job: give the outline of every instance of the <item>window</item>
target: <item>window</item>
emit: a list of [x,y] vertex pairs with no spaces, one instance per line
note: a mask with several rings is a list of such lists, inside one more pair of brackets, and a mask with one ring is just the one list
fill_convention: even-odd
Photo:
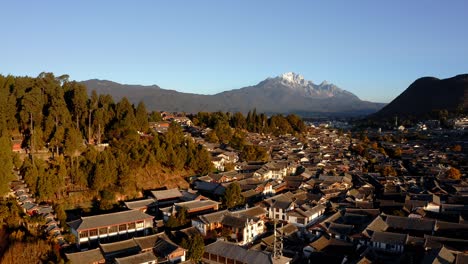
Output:
[[108,231],[107,227],[103,227],[105,228],[100,228],[99,230],[99,234],[102,235],[103,234],[107,234],[108,232]]
[[80,238],[84,238],[88,237],[88,233],[89,235],[88,231],[81,231],[80,233],[79,231],[79,236]]
[[119,225],[119,231],[126,231],[127,229],[127,228],[126,224],[121,224],[123,225]]
[[109,233],[114,233],[118,231],[118,226],[111,226],[109,229]]
[[140,221],[136,222],[136,227],[139,228],[144,228],[144,221]]
[[134,222],[133,223],[129,223],[128,225],[128,229],[135,229],[136,225]]
[[89,231],[89,236],[97,236],[98,234],[98,233],[97,229],[93,229]]

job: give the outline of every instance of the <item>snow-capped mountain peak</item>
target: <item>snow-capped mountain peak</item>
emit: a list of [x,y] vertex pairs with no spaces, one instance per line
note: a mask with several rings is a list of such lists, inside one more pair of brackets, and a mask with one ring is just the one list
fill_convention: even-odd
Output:
[[295,73],[293,72],[288,72],[286,73],[285,73],[280,76],[279,77],[283,80],[287,82],[289,82],[295,84],[305,84],[308,82],[306,81],[305,81],[303,76]]
[[351,96],[357,98],[356,96],[346,91],[339,88],[331,83],[324,81],[318,85],[309,80],[305,80],[303,76],[299,74],[292,72],[287,72],[273,78],[268,78],[264,81],[259,83],[271,88],[277,87],[281,87],[288,88],[289,91],[297,94],[297,95],[315,98],[328,98],[345,95],[346,96]]

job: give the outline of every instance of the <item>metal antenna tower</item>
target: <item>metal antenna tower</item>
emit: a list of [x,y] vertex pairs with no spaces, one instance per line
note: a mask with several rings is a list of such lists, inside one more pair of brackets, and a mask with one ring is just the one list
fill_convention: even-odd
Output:
[[283,249],[283,234],[284,232],[283,227],[283,223],[281,223],[281,230],[280,234],[278,234],[277,227],[277,221],[275,221],[274,224],[274,239],[273,252],[273,256],[275,259],[279,259],[282,255]]

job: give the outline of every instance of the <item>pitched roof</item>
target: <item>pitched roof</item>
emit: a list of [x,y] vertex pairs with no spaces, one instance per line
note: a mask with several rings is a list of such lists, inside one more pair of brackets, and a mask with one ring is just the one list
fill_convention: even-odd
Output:
[[378,216],[367,226],[363,232],[363,233],[369,237],[371,237],[373,233],[373,232],[378,231],[386,231],[386,230],[388,227],[387,223],[379,216]]
[[290,207],[291,207],[292,202],[291,201],[287,201],[280,200],[276,201],[270,206],[273,208],[288,209]]
[[328,232],[332,233],[333,234],[345,235],[349,235],[352,231],[354,227],[351,225],[339,224],[335,223],[331,223],[328,228]]
[[264,208],[257,206],[253,206],[255,207],[248,208],[244,210],[238,211],[235,212],[235,213],[253,217],[259,217],[268,213],[267,212]]
[[154,196],[156,200],[162,200],[179,198],[183,196],[181,192],[180,192],[178,188],[174,188],[172,189],[165,190],[151,191],[151,192],[153,196]]
[[150,206],[155,205],[155,200],[152,198],[148,198],[148,199],[133,201],[128,201],[124,202],[125,206],[129,209],[138,209]]
[[161,233],[158,240],[156,242],[154,246],[154,250],[155,254],[159,257],[166,257],[171,254],[175,251],[182,250],[184,250],[167,237],[168,236],[163,233]]
[[387,232],[383,232],[377,231],[375,232],[374,232],[371,238],[371,241],[376,242],[395,245],[404,245],[406,241],[407,236],[406,234],[402,234]]
[[177,206],[186,208],[189,212],[193,210],[200,209],[204,209],[204,208],[216,206],[220,204],[221,203],[212,200],[206,199],[208,200],[202,200],[198,201],[198,200],[183,202],[179,203],[175,203],[176,207]]
[[104,260],[104,256],[102,254],[100,248],[90,250],[81,252],[71,253],[67,253],[65,254],[67,258],[70,262],[75,264],[88,263],[92,263],[102,261]]
[[224,211],[213,212],[215,213],[205,214],[197,217],[202,222],[206,224],[215,223],[219,223],[223,220],[224,216],[230,213],[228,210],[222,210]]
[[437,220],[435,224],[434,231],[438,232],[451,231],[467,232],[468,230],[468,224],[459,223],[455,223],[442,221]]
[[271,253],[262,251],[250,250],[245,249],[235,244],[219,240],[215,242],[206,246],[205,247],[205,252],[208,253],[226,257],[226,258],[233,259],[239,262],[246,263],[263,263],[261,264],[276,263],[280,264],[284,263],[288,263],[291,259],[284,257],[279,258],[281,259],[273,259]]
[[298,231],[298,230],[297,226],[291,223],[288,223],[281,228],[281,227],[279,228],[278,229],[279,232],[284,234],[284,235],[288,236]]
[[250,198],[260,194],[262,192],[258,191],[253,190],[255,189],[252,189],[245,191],[240,194],[245,198]]
[[321,236],[320,238],[313,242],[309,244],[312,247],[318,251],[321,251],[325,249],[329,246],[335,246],[342,247],[342,246],[346,247],[353,246],[353,244],[352,243],[337,239],[333,238],[331,238],[329,239],[324,236]]
[[124,251],[135,250],[140,251],[140,248],[133,238],[132,239],[128,239],[126,240],[109,243],[104,244],[100,244],[101,249],[104,254],[108,254],[113,252]]
[[425,256],[421,263],[424,264],[450,264],[454,262],[455,260],[455,255],[446,248],[444,247],[443,247],[439,249],[434,249],[430,251]]
[[171,234],[174,239],[173,241],[180,242],[185,238],[186,239],[190,239],[196,236],[201,234],[199,230],[196,227],[192,226],[184,229],[171,231]]
[[461,251],[467,251],[468,249],[468,240],[459,239],[442,237],[425,235],[424,238],[425,239],[424,248],[428,249],[439,248],[443,247],[443,246]]
[[435,220],[424,219],[416,218],[412,218],[396,216],[387,216],[386,222],[389,228],[396,229],[407,230],[428,231],[428,232],[433,230],[435,224]]
[[151,252],[146,252],[126,257],[119,258],[115,258],[115,263],[118,264],[135,264],[146,263],[152,261],[157,261],[157,257],[150,251]]
[[153,248],[156,242],[159,238],[161,234],[160,232],[159,234],[155,234],[147,236],[141,237],[134,237],[133,240],[134,240],[136,244],[138,244],[142,251],[143,250],[149,249]]
[[140,221],[148,219],[153,219],[153,216],[144,213],[138,210],[127,210],[129,211],[124,211],[113,213],[92,216],[84,217],[80,219],[67,223],[69,226],[78,231],[110,226],[114,225],[118,225],[124,223]]
[[246,223],[246,221],[250,220],[250,219],[244,216],[240,215],[236,216],[229,214],[227,215],[225,215],[222,221],[222,223],[223,225],[237,228],[244,228]]

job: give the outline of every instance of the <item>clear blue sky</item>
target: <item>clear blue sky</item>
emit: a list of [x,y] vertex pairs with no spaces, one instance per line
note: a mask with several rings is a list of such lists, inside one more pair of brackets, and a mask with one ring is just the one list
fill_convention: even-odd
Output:
[[95,78],[135,84],[157,84],[161,87],[180,91],[209,94],[255,84],[267,77],[293,71],[316,83],[326,80],[354,93],[363,99],[388,103],[417,78],[423,76],[447,77],[468,72],[468,0],[435,1],[394,1],[329,1],[252,1],[201,1],[100,1],[32,1],[6,1],[1,4],[0,27],[3,33],[0,42],[0,74],[37,76],[41,71],[50,71],[58,75],[67,73],[74,81]]

